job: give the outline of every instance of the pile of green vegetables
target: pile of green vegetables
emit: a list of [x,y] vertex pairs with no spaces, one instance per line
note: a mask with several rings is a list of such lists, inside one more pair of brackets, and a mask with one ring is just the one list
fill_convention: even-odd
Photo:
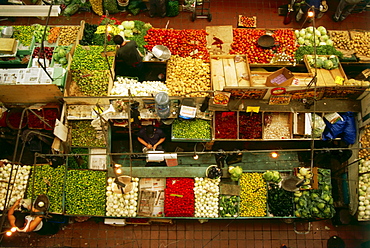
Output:
[[[343,54],[335,49],[334,46],[330,45],[322,45],[324,46],[320,46],[316,47],[316,54],[319,55],[335,55],[340,59],[344,58],[343,57]],[[301,46],[296,50],[295,54],[295,58],[297,62],[299,62],[303,60],[304,55],[313,55],[314,53],[314,47],[312,46]]]
[[49,165],[38,165],[33,167],[32,166],[32,171],[31,176],[27,190],[27,198],[34,199],[41,194],[45,194],[49,197],[50,205],[49,211],[53,213],[63,213],[63,191],[66,167],[63,165],[54,168]]
[[[89,156],[87,155],[75,155],[77,156],[69,157],[68,160],[68,168],[71,169],[88,169]],[[90,151],[86,148],[72,148],[71,150],[71,154],[88,154],[89,152]]]
[[231,180],[234,181],[239,181],[240,178],[243,172],[243,171],[242,167],[238,166],[229,166],[228,169],[228,171],[230,175]]
[[178,15],[179,13],[179,3],[178,1],[170,0],[167,3],[166,15],[170,17],[173,17]]
[[220,195],[219,208],[219,215],[222,217],[237,217],[239,209],[238,208],[239,200],[240,202],[239,196]]
[[[104,46],[90,46],[84,47],[78,44],[73,55],[73,60],[71,66],[71,70],[108,70],[112,67],[114,56],[108,56],[108,64],[105,57],[101,55],[104,51]],[[107,46],[107,51],[115,51],[115,46]]]
[[84,46],[91,45],[99,45],[93,43],[94,35],[97,29],[98,25],[94,24],[85,23],[83,36],[79,43],[79,44]]
[[263,173],[263,178],[266,182],[279,183],[281,181],[281,177],[279,172],[277,171],[269,171],[269,170]]
[[55,63],[62,64],[60,65],[66,66],[68,62],[67,55],[70,52],[72,45],[68,46],[59,46],[54,49],[53,57],[54,63]]
[[25,46],[30,46],[33,38],[33,34],[36,28],[36,26],[13,26],[14,29],[13,36],[17,41],[18,39],[20,43]]
[[279,187],[279,186],[275,184],[271,184],[269,185],[267,202],[268,204],[268,212],[274,216],[278,216],[283,217],[292,216],[294,211],[293,210],[293,193],[285,190]]
[[295,216],[299,218],[307,218],[324,219],[331,218],[335,215],[335,210],[333,204],[333,200],[331,192],[332,187],[331,184],[331,174],[329,169],[318,168],[318,178],[319,188],[310,190],[300,191],[294,193],[295,211]]
[[[339,62],[340,64],[338,57],[334,55],[330,55],[329,57],[321,56],[316,56],[316,66],[318,69],[321,68],[329,70],[333,69],[337,69],[339,66]],[[314,67],[315,65],[315,56],[313,55],[307,55],[307,57],[306,57],[311,67]]]
[[81,93],[85,96],[106,96],[108,93],[108,87],[110,74],[109,71],[89,70],[72,70],[71,73],[72,77],[72,81],[76,82],[77,85]]
[[67,175],[65,189],[65,210],[66,214],[75,215],[83,215],[104,216],[106,211],[105,210],[105,205],[106,195],[105,188],[106,182],[106,171],[78,170],[68,170]]
[[69,121],[69,122],[71,126],[70,131],[71,129],[72,146],[83,147],[106,147],[103,135],[99,135],[95,128],[91,126],[91,121]]
[[199,119],[185,120],[179,119],[175,119],[172,125],[172,138],[175,139],[211,139],[211,126],[210,121]]
[[119,12],[120,12],[118,8],[118,5],[116,0],[104,0],[103,3],[104,10],[109,12],[109,14],[115,14]]
[[[45,26],[38,24],[36,24],[35,27],[35,29],[33,34],[35,38],[35,42],[37,43],[41,43],[44,33],[45,29]],[[48,36],[49,36],[51,27],[48,26],[46,29],[45,40],[47,40]]]

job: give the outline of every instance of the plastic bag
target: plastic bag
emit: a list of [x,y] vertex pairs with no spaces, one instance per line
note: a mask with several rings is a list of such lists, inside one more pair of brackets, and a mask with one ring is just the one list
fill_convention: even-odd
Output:
[[331,124],[325,117],[324,120],[326,124],[326,128],[324,132],[323,133],[323,141],[330,140],[340,137],[348,144],[354,144],[356,141],[356,126],[354,116],[355,115],[351,112],[345,112],[347,113],[340,114],[343,119]]
[[325,129],[326,125],[323,119],[323,118],[316,114],[313,114],[312,117],[312,123],[314,123],[314,127],[313,132],[312,134],[314,138],[320,138],[322,134]]

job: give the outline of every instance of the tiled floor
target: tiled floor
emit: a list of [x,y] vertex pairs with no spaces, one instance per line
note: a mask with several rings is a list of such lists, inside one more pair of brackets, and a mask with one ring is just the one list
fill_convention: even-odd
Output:
[[[294,20],[288,25],[283,24],[284,17],[278,15],[278,7],[287,4],[291,0],[279,0],[275,1],[269,0],[212,0],[210,4],[210,12],[212,15],[212,21],[210,22],[206,19],[196,19],[194,23],[191,20],[191,12],[181,12],[177,17],[167,17],[163,18],[159,17],[150,18],[148,12],[142,12],[135,16],[129,15],[126,13],[120,13],[110,16],[113,16],[120,20],[140,20],[152,23],[154,27],[160,28],[164,28],[169,20],[168,28],[181,29],[203,29],[209,25],[228,25],[237,26],[238,15],[253,16],[257,16],[257,28],[301,28],[302,22],[298,23]],[[370,25],[370,12],[357,13],[350,16],[342,22],[337,23],[332,21],[331,18],[338,4],[338,0],[327,0],[329,9],[322,18],[317,20],[317,25],[323,25],[329,29],[336,29],[340,30],[351,29],[369,29]],[[54,25],[71,24],[79,24],[82,19],[90,23],[99,23],[99,17],[93,13],[83,12],[74,15],[68,18],[64,17],[56,18],[54,17],[50,19],[50,24]],[[21,24],[25,25],[37,23],[44,24],[46,20],[41,20],[37,18],[16,18],[15,24]],[[1,21],[0,25],[7,25],[13,23],[8,21]]]
[[175,224],[131,225],[120,227],[109,226],[93,220],[85,222],[68,225],[56,235],[48,237],[35,234],[20,234],[11,238],[3,238],[2,247],[106,247],[145,248],[149,247],[158,248],[166,247],[173,248],[223,248],[227,247],[244,248],[279,248],[283,243],[292,248],[327,248],[327,240],[335,234],[343,239],[347,248],[360,248],[362,242],[370,239],[370,226],[333,226],[330,221],[313,222],[310,233],[304,234],[308,227],[308,223],[297,223],[296,231],[303,234],[297,234],[294,230],[294,225],[285,223],[279,220],[211,220],[207,223],[200,224],[197,220],[177,220]]
[[[282,243],[292,248],[316,248],[327,247],[327,240],[335,234],[344,239],[347,248],[360,248],[360,244],[370,238],[370,226],[356,225],[334,227],[330,221],[313,222],[313,226],[308,234],[296,234],[293,224],[286,224],[279,220],[211,220],[207,223],[200,224],[197,220],[179,220],[173,225],[153,224],[149,226],[136,226],[130,225],[123,227],[114,227],[92,220],[86,222],[71,224],[67,226],[56,235],[49,237],[40,236],[36,234],[18,234],[10,238],[4,238],[0,246],[5,247],[122,247],[144,248],[149,247],[157,248],[168,247],[172,248],[179,247],[193,248],[207,247],[217,247],[279,248]],[[288,25],[283,24],[284,17],[278,15],[278,6],[287,4],[288,0],[269,1],[265,0],[212,0],[210,11],[214,19],[210,23],[205,19],[198,19],[194,22],[190,21],[191,12],[182,12],[178,17],[150,18],[147,11],[135,16],[129,16],[125,13],[120,13],[113,16],[121,20],[140,20],[152,23],[153,27],[164,28],[169,20],[168,28],[181,29],[203,29],[209,25],[228,25],[237,26],[237,18],[239,14],[247,16],[257,16],[257,28],[300,28],[301,24],[294,21]],[[344,22],[336,23],[331,20],[331,16],[334,12],[338,1],[329,0],[329,10],[321,19],[317,21],[317,25],[323,25],[329,29],[370,29],[370,11],[351,15]],[[92,13],[83,12],[68,18],[51,18],[50,23],[54,25],[73,24],[79,24],[81,20],[91,23],[98,23],[100,18]],[[35,23],[45,24],[45,20],[34,18],[16,18],[16,22],[2,21],[0,25],[14,24],[19,25],[27,25]],[[297,224],[298,231],[306,230],[307,225]]]

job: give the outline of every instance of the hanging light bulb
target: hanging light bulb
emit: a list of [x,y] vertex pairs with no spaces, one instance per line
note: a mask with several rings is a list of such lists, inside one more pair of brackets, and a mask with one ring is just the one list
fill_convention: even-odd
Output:
[[270,154],[271,158],[275,158],[274,159],[278,158],[279,154],[276,152],[271,152]]
[[114,167],[118,168],[122,166],[121,165],[116,163],[115,165],[114,163]]
[[194,160],[198,160],[199,158],[198,154],[194,154],[193,157]]
[[117,174],[121,174],[122,172],[121,168],[117,168],[116,171]]
[[10,237],[11,236],[13,232],[9,231],[8,231],[4,234],[6,234],[6,236]]
[[13,227],[9,230],[12,232],[16,232],[17,230],[17,228],[15,227]]
[[313,18],[315,14],[314,10],[314,6],[310,8],[307,14],[307,15],[309,18]]

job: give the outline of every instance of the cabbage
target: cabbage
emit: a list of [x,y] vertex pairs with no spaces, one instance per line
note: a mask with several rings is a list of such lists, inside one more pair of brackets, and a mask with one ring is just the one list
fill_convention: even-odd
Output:
[[294,32],[296,37],[298,37],[296,38],[300,37],[300,31],[299,30],[295,30]]
[[323,64],[323,61],[321,57],[318,57],[316,60],[316,67],[318,68],[322,68]]
[[306,40],[311,39],[312,36],[313,38],[312,33],[306,33],[305,38]]
[[326,42],[327,45],[333,46],[333,41],[330,39],[329,38]]
[[134,36],[132,30],[124,30],[124,36],[127,37],[133,37]]
[[327,45],[326,42],[321,41],[319,44],[319,46],[322,46]]
[[315,35],[316,37],[320,37],[321,35],[320,31],[316,30],[315,31]]
[[329,38],[329,36],[327,35],[323,35],[320,37],[320,41],[326,42]]
[[327,31],[325,27],[321,26],[320,25],[317,29],[321,34],[322,35],[326,35],[327,33]]
[[329,70],[333,68],[334,66],[333,62],[330,60],[325,60],[323,63],[323,68]]
[[307,40],[305,40],[305,45],[308,46],[312,46],[312,45],[311,41]]
[[302,45],[306,42],[305,41],[303,37],[299,37],[298,40],[298,44]]
[[307,32],[303,29],[302,29],[299,31],[300,37],[305,37],[306,33]]
[[[122,26],[123,26],[125,30],[130,30],[134,28],[135,26],[135,22],[133,21],[124,21],[123,23],[122,21]],[[129,37],[133,37],[131,36],[126,36]]]
[[118,25],[118,27],[120,30],[124,30],[124,29],[123,25]]
[[311,33],[312,34],[314,30],[315,29],[311,26],[306,28],[306,32]]

